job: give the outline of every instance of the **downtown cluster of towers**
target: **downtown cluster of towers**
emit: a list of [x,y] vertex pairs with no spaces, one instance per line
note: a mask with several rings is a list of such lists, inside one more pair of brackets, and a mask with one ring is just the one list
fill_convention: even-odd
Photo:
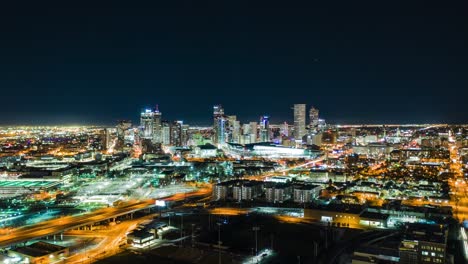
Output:
[[[302,142],[305,136],[318,133],[324,125],[324,120],[319,119],[319,110],[313,107],[309,108],[309,122],[307,122],[307,111],[306,104],[296,104],[293,106],[294,122],[292,126],[286,123],[275,125],[270,124],[270,118],[266,115],[261,116],[259,122],[254,121],[242,124],[235,115],[225,115],[224,108],[220,105],[213,106],[213,131],[211,136],[211,140],[213,144],[218,146],[227,143],[248,144],[264,142],[272,142],[277,133],[273,133],[274,128],[282,136],[297,142]],[[158,144],[178,146],[186,145],[189,138],[188,131],[190,126],[180,121],[169,122],[162,119],[162,115],[157,106],[152,109],[147,109],[142,112],[140,116],[140,138],[151,140],[151,142]],[[124,129],[125,123],[119,125]]]
[[183,123],[183,121],[177,121],[169,122],[162,119],[162,114],[159,110],[158,105],[153,109],[147,109],[141,113],[140,118],[140,138],[144,139],[148,139],[157,144],[180,146],[185,145],[188,139],[188,132],[189,126]]
[[[261,116],[258,123],[254,121],[242,125],[235,115],[225,115],[224,108],[220,105],[215,105],[213,108],[213,136],[212,140],[215,145],[220,145],[227,143],[249,144],[263,142],[271,142],[273,138],[272,132],[272,128],[277,126],[271,125],[269,116],[265,115]],[[310,108],[309,113],[309,125],[307,125],[306,104],[296,104],[293,106],[294,116],[294,125],[292,128],[286,123],[279,125],[280,135],[283,137],[291,138],[297,141],[302,141],[305,136],[312,133],[317,133],[325,122],[319,118],[319,110],[313,107]]]
[[[261,116],[259,122],[254,121],[242,124],[235,115],[225,115],[224,108],[220,105],[213,106],[213,131],[211,136],[211,140],[213,144],[218,146],[227,143],[248,144],[264,142],[271,142],[276,135],[272,134],[273,129],[278,130],[281,137],[286,137],[293,140],[302,142],[306,135],[315,134],[323,127],[324,121],[319,118],[319,110],[313,107],[309,108],[309,121],[307,124],[307,113],[306,104],[296,104],[293,106],[294,120],[294,125],[292,126],[285,123],[278,125],[274,125],[270,124],[270,118],[266,115]],[[151,142],[158,144],[178,146],[183,146],[187,144],[189,126],[181,121],[177,121],[169,122],[162,119],[162,115],[157,106],[152,109],[147,109],[140,113],[140,138],[151,140]]]

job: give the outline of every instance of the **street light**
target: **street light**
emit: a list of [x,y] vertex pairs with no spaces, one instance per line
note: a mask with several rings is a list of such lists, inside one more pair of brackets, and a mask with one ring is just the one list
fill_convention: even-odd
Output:
[[194,228],[195,224],[192,223],[191,225],[192,227],[192,247],[194,247]]
[[256,226],[255,225],[252,229],[255,233],[255,257],[257,264],[258,262],[258,241],[257,234],[260,229],[260,227]]
[[180,243],[180,247],[182,247],[182,243],[183,239],[182,241],[183,235],[183,213],[179,214],[181,215],[181,221],[180,236],[181,240]]

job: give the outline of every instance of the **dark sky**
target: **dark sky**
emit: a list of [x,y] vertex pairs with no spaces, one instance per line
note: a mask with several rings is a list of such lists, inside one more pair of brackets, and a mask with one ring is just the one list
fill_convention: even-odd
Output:
[[457,6],[451,1],[438,1],[432,4],[427,1],[403,1],[401,5],[391,1],[310,1],[306,4],[293,4],[288,1],[277,2],[240,1],[150,1],[146,4],[106,4],[80,5],[80,1],[64,1],[60,4],[45,6],[42,1],[33,5],[21,2],[16,6],[1,6],[0,11],[0,124],[112,124],[118,119],[137,119],[141,108],[158,104],[166,119],[182,119],[193,124],[210,124],[213,103],[223,104],[228,114],[237,114],[242,121],[257,120],[260,115],[269,114],[274,122],[292,119],[291,104],[304,103],[318,107],[323,118],[332,123],[348,123],[365,122],[374,123],[455,122],[468,123],[468,23],[467,6]]

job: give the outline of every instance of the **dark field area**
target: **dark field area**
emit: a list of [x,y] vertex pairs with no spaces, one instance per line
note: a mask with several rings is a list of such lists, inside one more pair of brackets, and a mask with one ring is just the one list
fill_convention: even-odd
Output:
[[[331,228],[316,225],[297,223],[287,223],[281,222],[271,217],[253,214],[240,216],[219,216],[204,214],[183,215],[184,230],[182,236],[186,238],[183,242],[150,250],[138,252],[132,252],[128,251],[104,260],[97,263],[188,263],[218,263],[218,251],[217,246],[219,233],[221,238],[221,263],[241,263],[251,257],[255,252],[255,233],[252,227],[258,227],[257,237],[259,253],[264,249],[273,249],[274,254],[259,262],[264,263],[315,263],[318,255],[326,249],[326,243],[330,246],[336,241],[344,239],[360,232],[360,230]],[[171,216],[171,225],[180,227],[183,218],[179,215]],[[165,239],[172,239],[181,238],[180,230],[166,236]],[[191,238],[192,230],[195,236],[193,247]],[[169,222],[169,218],[164,218],[164,222]]]

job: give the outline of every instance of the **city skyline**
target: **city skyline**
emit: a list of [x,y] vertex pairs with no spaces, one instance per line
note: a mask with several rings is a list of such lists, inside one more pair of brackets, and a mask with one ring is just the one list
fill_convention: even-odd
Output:
[[59,3],[6,1],[0,10],[0,200],[0,264],[159,263],[230,264],[379,264],[447,264],[468,263],[468,18],[468,2],[316,1],[299,2],[277,1],[182,1],[118,2],[63,1]]
[[[141,107],[125,117],[111,118],[104,120],[97,119],[93,120],[89,119],[85,121],[73,121],[75,119],[63,120],[59,117],[52,115],[46,117],[50,119],[36,119],[28,121],[23,121],[3,122],[0,118],[0,126],[75,126],[113,126],[121,120],[126,120],[130,121],[134,124],[139,124],[141,120],[139,113],[142,113],[150,109],[159,108],[161,104],[155,104],[152,106]],[[391,119],[387,121],[385,120],[380,122],[375,120],[351,121],[346,121],[346,119],[338,119],[345,121],[339,122],[328,119],[325,112],[320,109],[320,119],[326,119],[327,123],[334,125],[406,125],[443,124],[466,125],[468,122],[448,122],[445,120],[413,120],[408,119],[401,122]],[[294,105],[298,104],[293,104],[281,110],[276,110],[283,113],[281,117],[272,115],[267,112],[263,112],[257,111],[259,115],[238,115],[234,109],[229,109],[230,114],[235,115],[241,122],[257,121],[264,116],[271,118],[270,122],[274,124],[280,124],[287,123],[294,127]],[[208,114],[203,118],[193,120],[186,118],[181,114],[175,114],[170,112],[164,111],[165,116],[162,120],[169,121],[167,120],[182,121],[187,124],[197,126],[213,126],[210,110],[214,105],[210,105],[207,110],[203,109]],[[303,114],[305,119],[305,126],[311,126],[311,115],[318,117],[318,113],[310,114],[310,111],[319,111],[317,104],[311,103],[306,103],[306,110]],[[215,104],[224,107],[224,104]]]

